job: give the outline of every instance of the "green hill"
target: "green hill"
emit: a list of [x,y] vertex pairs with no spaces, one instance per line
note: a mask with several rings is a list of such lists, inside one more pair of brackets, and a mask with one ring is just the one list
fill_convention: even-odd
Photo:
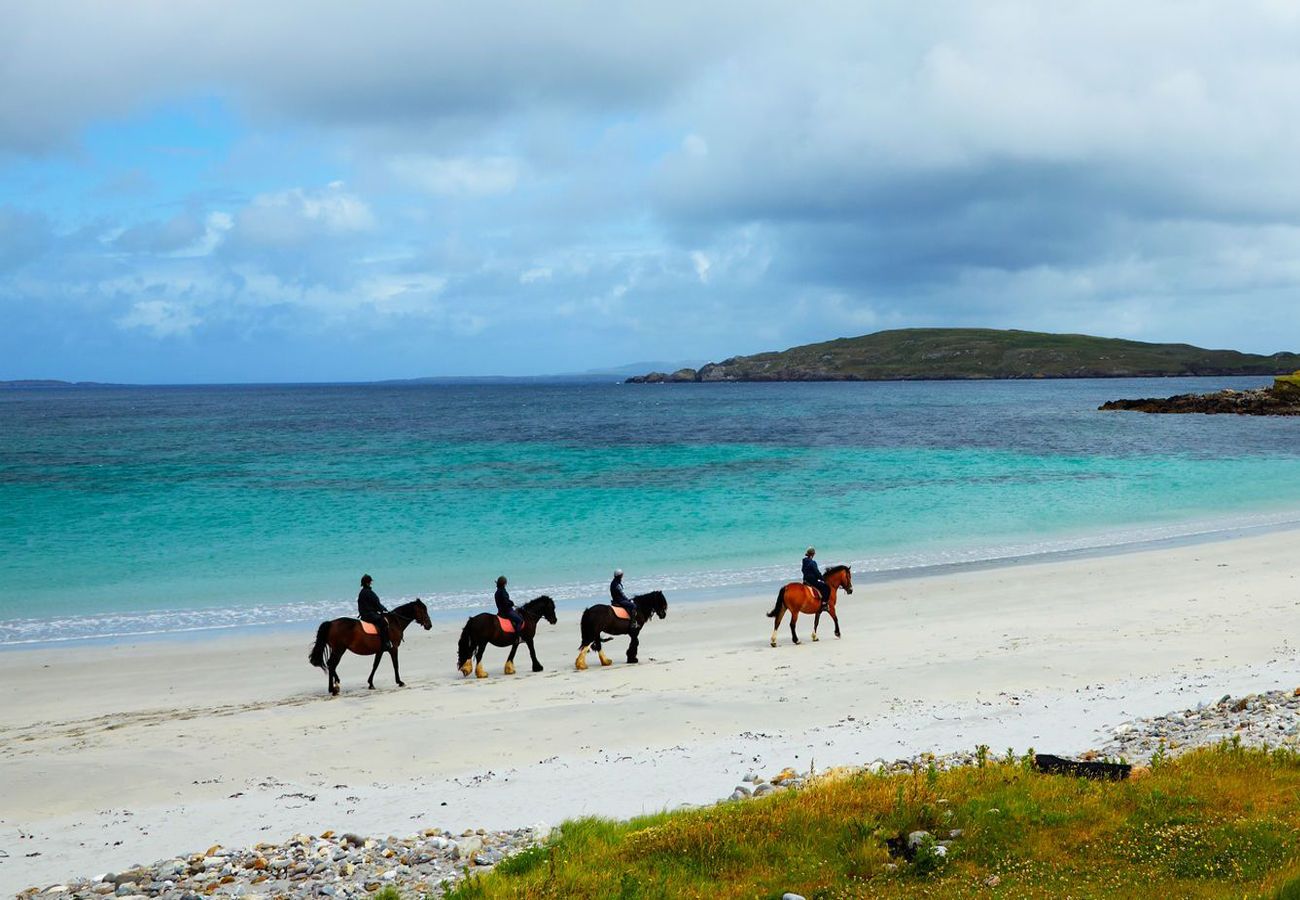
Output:
[[652,373],[627,379],[631,383],[718,381],[817,381],[856,380],[1084,378],[1109,377],[1275,375],[1300,369],[1300,353],[1279,353],[1267,356],[1228,350],[1210,350],[1186,344],[1157,344],[1084,335],[989,329],[920,328],[885,331],[730,359],[672,373]]

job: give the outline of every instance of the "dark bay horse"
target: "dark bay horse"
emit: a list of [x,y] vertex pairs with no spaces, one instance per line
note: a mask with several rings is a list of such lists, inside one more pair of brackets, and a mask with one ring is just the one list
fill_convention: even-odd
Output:
[[[532,659],[532,671],[537,672],[544,671],[535,652],[534,641],[539,621],[544,618],[553,626],[557,621],[555,606],[551,597],[542,595],[518,608],[525,622],[523,629],[516,633],[503,631],[496,613],[480,613],[468,619],[460,636],[458,648],[457,667],[465,677],[473,670],[478,678],[487,678],[488,674],[482,664],[482,658],[488,644],[501,647],[510,646],[511,650],[505,665],[504,674],[509,675],[515,674],[514,658],[521,640],[527,647]],[[471,670],[471,662],[476,664]]]
[[[369,689],[374,689],[373,679],[383,655],[380,651],[380,636],[363,631],[361,622],[354,618],[341,618],[320,623],[315,643],[309,655],[311,665],[327,671],[329,692],[335,696],[340,692],[340,683],[336,670],[340,659],[349,650],[358,655],[376,655],[368,680]],[[392,646],[391,655],[397,686],[404,686],[399,673],[397,648],[401,643],[406,626],[416,621],[426,630],[432,628],[426,605],[419,598],[389,611],[385,616],[389,638]]]
[[[581,619],[582,644],[576,662],[576,669],[587,670],[586,656],[589,649],[597,651],[602,666],[609,666],[613,662],[602,652],[602,633],[617,636],[629,633],[629,620],[617,616],[611,604],[598,604],[585,609]],[[667,603],[664,594],[658,590],[646,594],[635,596],[632,600],[636,608],[636,621],[642,628],[655,614],[662,620],[666,615]],[[638,663],[637,655],[640,629],[632,635],[627,654],[627,663]]]
[[[796,630],[797,617],[800,613],[815,614],[812,641],[818,641],[817,630],[821,613],[821,598],[815,587],[800,583],[788,583],[779,591],[774,608],[766,615],[775,619],[771,639],[771,646],[776,647],[779,626],[787,610],[791,613],[790,628],[794,645],[800,643]],[[830,589],[828,611],[835,625],[835,637],[841,636],[836,610],[837,592],[842,587],[848,595],[853,593],[851,570],[849,566],[839,565],[827,569],[823,576]]]

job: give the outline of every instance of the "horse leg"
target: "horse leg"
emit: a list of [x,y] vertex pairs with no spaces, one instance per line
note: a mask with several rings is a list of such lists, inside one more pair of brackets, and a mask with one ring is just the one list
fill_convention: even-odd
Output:
[[817,642],[819,639],[817,634],[821,613],[820,606],[814,616],[814,623],[811,638],[812,642]]
[[381,652],[376,653],[374,663],[371,670],[368,681],[368,686],[372,691],[375,687],[373,680],[384,654],[382,650]]
[[400,678],[397,647],[394,647],[390,652],[394,671],[394,675],[397,686],[401,687],[405,686],[403,681]]
[[337,666],[342,656],[346,651],[342,648],[336,650],[331,647],[327,664],[327,668],[329,691],[330,695],[339,695],[341,686],[339,677],[337,673]]
[[512,645],[511,649],[504,667],[504,675],[513,675],[517,673],[513,661],[519,646],[518,641],[515,641]]
[[487,641],[485,640],[479,643],[475,657],[476,666],[475,671],[476,677],[480,679],[487,678],[488,674],[482,664],[482,658],[485,652],[487,645]]
[[782,604],[777,613],[774,619],[774,624],[771,636],[770,643],[772,647],[776,647],[779,627],[787,611],[786,607]]
[[600,662],[603,668],[604,667],[612,665],[612,661],[605,654],[603,650],[603,644],[600,640],[593,642],[592,647],[597,651]]
[[829,612],[835,626],[834,634],[836,638],[841,638],[841,633],[839,623],[834,607],[830,607]]
[[791,616],[789,625],[792,637],[792,642],[797,645],[797,644],[801,643],[796,631],[796,624],[799,613],[798,610],[791,610]]
[[537,672],[543,671],[543,666],[538,660],[535,650],[534,642],[533,638],[530,638],[525,642],[532,661],[532,671]]
[[630,634],[630,644],[627,653],[627,662],[631,664],[638,663],[637,652],[639,645],[639,628],[638,631]]

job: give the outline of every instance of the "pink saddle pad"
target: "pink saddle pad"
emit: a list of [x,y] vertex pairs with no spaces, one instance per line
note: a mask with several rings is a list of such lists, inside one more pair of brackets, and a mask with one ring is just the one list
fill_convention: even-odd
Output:
[[618,606],[611,606],[616,617],[624,619],[630,619],[630,613],[625,609]]
[[498,616],[499,625],[502,631],[506,633],[515,633],[516,629],[514,623],[506,617]]
[[362,621],[360,623],[362,631],[367,634],[376,635],[378,634],[378,629],[373,623]]

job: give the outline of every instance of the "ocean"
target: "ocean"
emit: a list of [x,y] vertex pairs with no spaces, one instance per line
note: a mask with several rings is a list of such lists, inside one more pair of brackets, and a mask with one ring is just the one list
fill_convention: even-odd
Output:
[[566,609],[603,599],[611,570],[622,567],[631,592],[663,588],[674,601],[750,587],[771,591],[798,574],[803,549],[813,543],[823,564],[852,563],[859,586],[900,571],[1300,521],[1300,423],[1293,419],[1100,413],[1103,400],[1259,385],[1268,378],[632,386],[603,383],[31,388],[0,391],[0,647],[314,621],[354,613],[358,578],[367,571],[388,605],[421,596],[437,617],[490,607],[494,579],[505,573],[517,601],[548,592]]

